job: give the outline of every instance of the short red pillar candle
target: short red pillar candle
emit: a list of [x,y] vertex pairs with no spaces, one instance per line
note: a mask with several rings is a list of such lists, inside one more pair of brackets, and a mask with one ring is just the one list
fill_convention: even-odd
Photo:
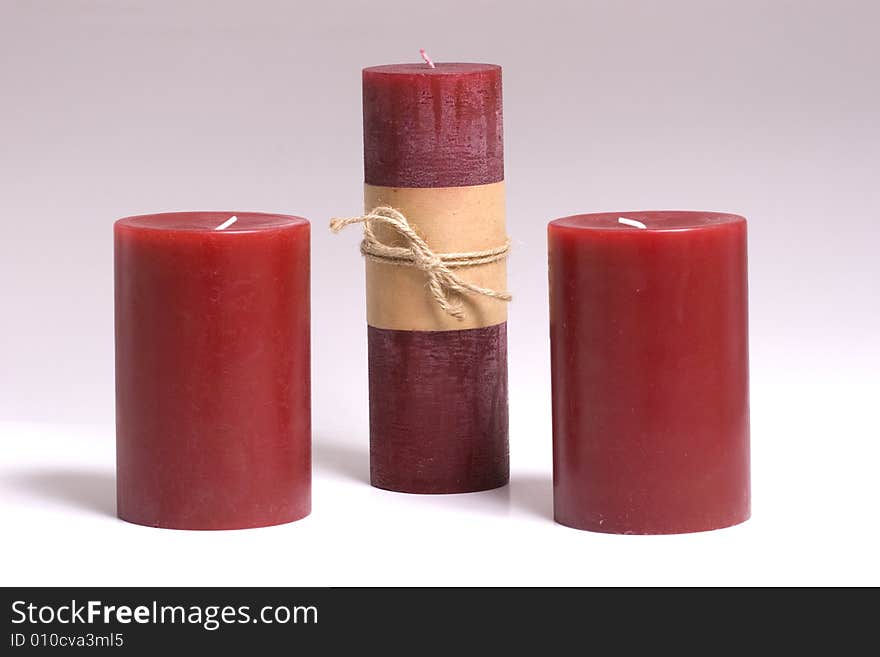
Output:
[[575,528],[610,533],[647,534],[683,533],[721,528],[745,521],[750,515],[746,220],[739,216],[704,212],[631,212],[572,216],[549,223],[549,243],[553,409],[554,507],[556,521]]
[[[396,322],[370,323],[368,303],[371,483],[380,488],[409,493],[458,493],[485,490],[505,485],[508,480],[508,413],[506,316],[459,327],[417,321],[417,313]],[[489,237],[503,222],[503,141],[501,68],[496,65],[467,63],[377,65],[363,70],[364,153],[367,212],[377,198],[394,206],[393,199],[404,197],[417,203],[427,215],[409,217],[421,231],[420,221],[452,225],[449,252],[471,251],[498,245],[497,236]],[[456,211],[448,214],[434,207],[460,194]],[[459,223],[465,214],[477,217],[463,230]],[[462,243],[454,240],[457,232],[465,233]],[[477,247],[467,240],[489,241]],[[479,207],[496,208],[491,212],[480,213]],[[479,314],[468,308],[470,320]]]
[[178,529],[236,529],[271,525],[298,520],[310,512],[310,388],[309,223],[298,217],[252,213],[191,212],[137,216],[118,220],[114,226],[115,258],[117,430],[117,505],[120,518],[137,524]]

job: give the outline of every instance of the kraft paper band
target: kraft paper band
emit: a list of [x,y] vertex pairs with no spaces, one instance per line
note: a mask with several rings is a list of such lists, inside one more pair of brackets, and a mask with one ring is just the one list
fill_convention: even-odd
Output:
[[[504,203],[504,182],[485,185],[439,188],[402,188],[365,185],[365,207],[367,212],[377,207],[388,206],[399,210],[435,253],[473,252],[493,249],[507,242]],[[457,319],[444,311],[435,301],[428,289],[425,274],[417,268],[396,266],[366,259],[367,323],[376,328],[399,330],[445,331],[487,327],[507,321],[506,302],[482,295],[462,295],[460,299],[464,312],[464,319]],[[470,284],[491,290],[506,291],[506,259],[459,269],[455,273]],[[383,243],[394,246],[405,246],[401,236],[387,227],[380,226],[375,229],[377,238]]]
[[[359,224],[363,226],[364,236],[360,247],[361,255],[379,264],[417,268],[425,274],[430,292],[435,302],[449,315],[461,321],[465,314],[460,297],[469,294],[480,295],[506,302],[513,298],[507,293],[477,286],[459,277],[455,269],[483,265],[506,259],[510,249],[509,241],[502,245],[488,250],[439,254],[434,252],[409,223],[405,216],[398,210],[389,206],[379,206],[363,216],[331,219],[330,226],[332,232],[337,233],[349,225]],[[375,231],[380,226],[391,228],[407,243],[403,246],[390,246],[377,238]]]

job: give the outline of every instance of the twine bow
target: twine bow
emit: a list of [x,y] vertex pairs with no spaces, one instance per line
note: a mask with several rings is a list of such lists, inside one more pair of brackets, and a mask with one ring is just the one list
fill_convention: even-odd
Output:
[[[480,295],[506,302],[511,300],[511,295],[469,283],[456,275],[451,269],[487,264],[507,258],[510,248],[509,239],[501,246],[481,251],[439,254],[433,252],[426,242],[414,229],[401,212],[391,207],[379,206],[364,216],[331,219],[330,226],[332,232],[337,233],[349,225],[363,223],[364,237],[360,246],[361,253],[367,258],[380,263],[415,267],[426,273],[430,294],[444,312],[461,321],[466,316],[461,302],[450,298],[453,294],[469,294]],[[403,237],[407,246],[392,246],[379,241],[373,229],[373,223],[390,227]]]

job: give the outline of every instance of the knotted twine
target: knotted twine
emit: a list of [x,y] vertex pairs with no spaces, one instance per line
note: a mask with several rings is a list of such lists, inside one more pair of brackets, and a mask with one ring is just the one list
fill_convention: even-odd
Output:
[[[379,206],[363,216],[331,219],[330,228],[332,232],[337,233],[349,225],[362,223],[364,234],[360,247],[361,254],[374,262],[400,266],[415,267],[426,274],[431,295],[443,311],[461,321],[466,316],[460,301],[451,299],[451,295],[474,294],[506,302],[512,299],[511,295],[467,282],[455,274],[451,269],[483,265],[506,259],[510,249],[510,241],[506,240],[502,246],[479,251],[438,254],[433,251],[400,211],[388,206]],[[380,241],[376,236],[373,228],[373,224],[389,226],[406,241],[406,246],[391,246]]]

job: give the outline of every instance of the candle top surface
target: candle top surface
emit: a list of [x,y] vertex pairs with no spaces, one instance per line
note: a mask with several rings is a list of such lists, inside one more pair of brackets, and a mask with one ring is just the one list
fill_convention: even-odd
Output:
[[296,226],[309,225],[307,220],[297,216],[252,212],[197,211],[199,212],[172,212],[132,216],[119,219],[116,223],[117,227],[124,228],[193,233],[248,233],[286,229]]
[[428,76],[467,75],[491,73],[501,69],[500,65],[479,63],[443,62],[436,62],[433,68],[425,62],[418,63],[406,63],[372,66],[363,69],[364,75],[424,75]]
[[550,228],[558,230],[632,232],[678,232],[713,229],[727,225],[745,223],[745,217],[728,213],[694,211],[631,211],[627,212],[612,212],[574,215],[550,221]]

